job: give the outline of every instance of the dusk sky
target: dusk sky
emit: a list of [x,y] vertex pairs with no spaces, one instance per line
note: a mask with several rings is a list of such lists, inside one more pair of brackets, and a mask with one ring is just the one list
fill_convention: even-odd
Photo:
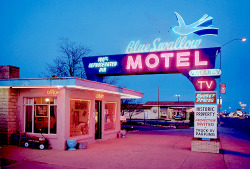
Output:
[[[188,26],[198,20],[205,14],[213,17],[213,27],[219,28],[218,36],[212,36],[210,35],[203,37],[205,42],[202,47],[208,47],[221,46],[233,39],[238,38],[249,38],[250,18],[249,20],[250,2],[247,0],[191,0],[187,1],[181,0],[170,1],[166,0],[115,0],[113,1],[61,0],[0,0],[0,65],[11,65],[20,67],[20,78],[35,78],[42,77],[42,72],[46,72],[46,63],[52,63],[53,59],[60,55],[57,44],[60,38],[68,38],[72,41],[85,45],[92,49],[90,56],[124,54],[128,43],[132,40],[136,41],[139,40],[143,43],[151,43],[155,38],[160,38],[166,41],[173,41],[173,32],[170,28],[179,25],[174,12],[178,12],[183,18]],[[247,104],[246,111],[249,112],[250,108],[250,84],[250,70],[249,66],[250,60],[250,45],[249,39],[245,42],[236,40],[222,47],[222,83],[226,83],[227,87],[227,93],[222,95],[223,103],[223,110],[229,111],[229,106],[234,113],[240,107],[239,102]],[[191,82],[181,74],[159,74],[155,75],[119,76],[119,85],[134,90],[138,90],[146,94],[142,102],[151,101],[157,101],[157,91],[159,85],[160,91],[160,101],[177,101],[176,94],[180,94],[180,101],[194,101],[195,90]],[[216,68],[219,68],[219,54],[216,60]],[[218,92],[219,81],[217,81],[217,90]]]

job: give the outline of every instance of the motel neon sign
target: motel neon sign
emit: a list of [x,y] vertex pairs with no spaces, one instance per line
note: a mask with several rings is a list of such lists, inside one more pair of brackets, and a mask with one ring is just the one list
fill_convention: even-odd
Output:
[[216,56],[220,51],[219,46],[214,48],[193,49],[185,50],[167,51],[159,52],[137,53],[130,54],[110,55],[105,56],[83,57],[83,62],[84,66],[88,79],[95,80],[94,78],[98,77],[114,75],[133,75],[138,74],[175,73],[181,73],[185,76],[192,82],[194,86],[197,91],[213,91],[216,87],[216,82],[213,75],[208,77],[194,76],[189,75],[190,70],[200,70],[213,69],[215,66],[215,60]]

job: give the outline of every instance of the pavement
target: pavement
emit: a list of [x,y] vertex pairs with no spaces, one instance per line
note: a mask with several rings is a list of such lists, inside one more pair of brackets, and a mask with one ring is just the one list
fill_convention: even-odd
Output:
[[49,149],[43,150],[7,145],[1,146],[0,150],[1,156],[1,168],[38,168],[65,169],[70,168],[74,169],[81,168],[93,169],[98,168],[108,169],[117,168],[132,168],[151,169],[171,168],[175,169],[196,168],[217,168],[221,169],[226,168],[230,169],[238,168],[245,169],[250,168],[250,138],[234,129],[225,127],[218,127],[218,132],[221,139],[221,150],[219,154],[195,152],[191,152],[191,140],[193,137],[193,128],[183,129],[148,130],[142,131],[132,131],[127,134],[125,138],[119,138],[88,145],[88,149],[72,151],[65,151]]

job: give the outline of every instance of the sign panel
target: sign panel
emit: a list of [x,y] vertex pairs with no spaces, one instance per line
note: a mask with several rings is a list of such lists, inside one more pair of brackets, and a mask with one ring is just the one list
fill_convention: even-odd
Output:
[[141,53],[135,54],[131,54],[109,55],[103,56],[83,57],[83,62],[85,70],[87,75],[94,74],[99,76],[114,75],[139,74],[145,74],[168,73],[182,73],[188,76],[189,71],[195,69],[210,69],[215,67],[215,59],[220,50],[219,46],[214,48],[195,49],[185,50],[168,51],[160,52]]
[[195,107],[195,111],[194,130],[194,137],[197,138],[212,138],[216,139],[217,137],[217,106],[215,105],[200,105],[196,104]]
[[221,83],[221,85],[220,90],[221,94],[226,94],[226,83]]
[[216,92],[208,92],[204,93],[196,93],[195,96],[195,104],[216,104]]
[[221,70],[219,69],[202,69],[198,70],[193,70],[189,71],[189,75],[192,77],[201,76],[220,76],[221,74]]
[[153,74],[174,73],[181,73],[185,76],[192,82],[194,86],[197,91],[213,91],[216,87],[216,82],[213,77],[191,77],[189,74],[189,70],[212,69],[215,67],[215,60],[216,56],[220,51],[220,47],[213,48],[193,49],[185,50],[167,51],[159,52],[141,53],[131,54],[109,55],[103,56],[83,57],[83,62],[86,74],[89,80],[95,80],[102,76],[123,75]]
[[197,91],[211,91],[215,90],[216,86],[216,82],[214,78],[212,77],[199,77],[191,79],[192,82],[194,86]]

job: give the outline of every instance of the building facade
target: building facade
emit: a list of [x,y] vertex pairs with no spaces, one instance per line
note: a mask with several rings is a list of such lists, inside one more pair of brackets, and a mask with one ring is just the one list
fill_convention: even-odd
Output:
[[66,149],[66,141],[70,139],[86,142],[90,144],[100,140],[105,140],[117,137],[117,134],[120,130],[120,106],[121,98],[143,98],[143,93],[102,83],[87,80],[83,79],[70,77],[71,78],[36,78],[38,79],[2,78],[0,81],[1,117],[0,115],[1,127],[1,135],[7,139],[15,132],[25,132],[30,136],[41,136],[41,132],[48,139],[51,147],[55,149],[63,150]]
[[149,101],[144,104],[142,104],[136,107],[137,108],[131,111],[125,110],[124,117],[125,115],[127,119],[137,119],[160,119],[171,120],[175,120],[176,116],[178,115],[184,120],[189,120],[190,114],[194,112],[194,101],[181,101],[177,102],[173,101],[159,101],[159,105],[157,101]]

